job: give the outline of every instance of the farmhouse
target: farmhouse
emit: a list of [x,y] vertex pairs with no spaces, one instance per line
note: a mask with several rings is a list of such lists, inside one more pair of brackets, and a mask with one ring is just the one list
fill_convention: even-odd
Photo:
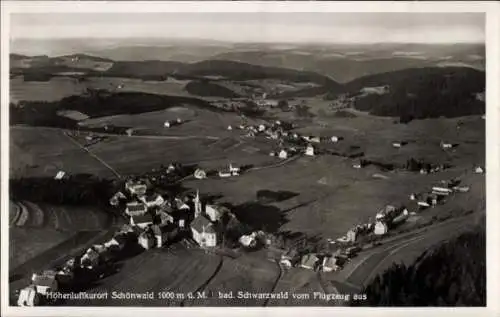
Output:
[[283,159],[287,159],[288,157],[288,152],[286,150],[282,149],[279,153],[279,158]]
[[53,292],[58,290],[58,283],[56,279],[56,272],[47,270],[49,271],[45,271],[41,274],[36,274],[36,273],[32,275],[32,282],[35,287],[37,293],[39,293],[43,295],[47,295],[48,293]]
[[234,167],[230,162],[229,167],[229,172],[234,175],[239,175],[240,171],[240,168],[238,167]]
[[125,211],[126,214],[132,217],[133,216],[137,216],[145,214],[147,210],[147,206],[143,203],[139,202],[129,202],[131,203],[127,203]]
[[432,187],[432,192],[435,194],[440,195],[444,195],[446,196],[452,193],[453,192],[452,189],[444,187],[437,186],[433,186],[435,187]]
[[445,142],[441,142],[440,146],[441,146],[442,149],[450,149],[454,146],[453,145],[452,143]]
[[67,173],[63,171],[59,171],[54,178],[56,180],[63,180],[61,179],[65,178],[66,174]]
[[313,146],[309,144],[306,148],[305,155],[310,156],[314,156],[315,154],[315,150]]
[[479,174],[483,174],[484,172],[484,168],[480,167],[482,166],[477,166],[474,170],[475,173]]
[[142,229],[146,228],[147,227],[153,223],[153,217],[149,214],[145,213],[147,214],[138,215],[130,217],[130,223],[132,226],[136,226]]
[[318,263],[319,259],[315,254],[309,254],[305,255],[301,258],[300,267],[307,269],[314,270],[316,267]]
[[325,272],[329,272],[336,271],[340,268],[339,267],[337,264],[337,258],[336,258],[332,256],[330,257],[324,257],[322,264],[322,271]]
[[238,176],[240,171],[240,168],[236,167],[233,167],[232,164],[229,164],[229,168],[227,169],[223,169],[219,171],[219,177],[224,178],[234,176]]
[[388,231],[388,227],[386,223],[382,221],[377,221],[374,228],[374,234],[377,235],[383,235],[387,233]]
[[205,247],[215,247],[217,244],[217,235],[215,230],[212,224],[208,219],[203,216],[195,218],[191,224],[191,229],[193,238],[200,246]]
[[161,195],[157,194],[152,194],[154,195],[143,196],[139,199],[149,208],[157,206],[161,206],[165,201]]
[[40,302],[41,298],[39,293],[37,293],[36,288],[36,286],[32,285],[29,286],[24,288],[20,291],[17,303],[19,307],[20,306],[37,306]]
[[342,137],[337,136],[333,136],[330,138],[331,142],[336,143],[340,141],[341,139],[342,141]]
[[147,190],[147,185],[139,182],[135,182],[131,180],[128,180],[125,185],[125,189],[132,195],[139,196],[144,196]]

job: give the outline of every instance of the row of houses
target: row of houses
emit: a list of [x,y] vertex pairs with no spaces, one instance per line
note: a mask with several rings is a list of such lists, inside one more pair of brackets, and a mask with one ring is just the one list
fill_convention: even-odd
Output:
[[298,154],[302,152],[304,155],[309,156],[315,156],[316,152],[315,148],[312,144],[308,144],[305,148],[301,150],[297,147],[293,146],[286,148],[282,148],[279,150],[270,152],[269,155],[274,157],[275,156],[280,158],[281,159],[287,159]]
[[337,271],[343,268],[343,267],[349,260],[349,256],[345,253],[341,252],[337,252],[334,254],[324,254],[310,253],[301,255],[296,251],[292,250],[285,253],[283,253],[279,261],[280,265],[284,268],[289,269],[293,267],[296,267],[310,270],[328,272]]

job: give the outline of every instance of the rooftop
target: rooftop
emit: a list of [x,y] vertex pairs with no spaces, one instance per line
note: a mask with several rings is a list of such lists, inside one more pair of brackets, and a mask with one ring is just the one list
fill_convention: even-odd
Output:
[[132,216],[133,221],[137,224],[138,223],[152,222],[153,221],[153,217],[149,214],[144,214],[142,215]]
[[203,216],[202,216],[195,218],[191,224],[191,227],[197,231],[200,232],[204,231],[205,232],[210,233],[214,233],[215,231],[212,224],[208,219]]

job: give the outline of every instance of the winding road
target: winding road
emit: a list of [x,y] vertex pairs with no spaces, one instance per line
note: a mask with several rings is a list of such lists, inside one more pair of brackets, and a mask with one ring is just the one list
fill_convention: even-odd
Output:
[[[383,242],[383,245],[363,252],[346,265],[344,269],[334,274],[333,279],[346,285],[360,289],[368,283],[378,274],[382,272],[386,269],[394,262],[402,262],[409,264],[413,262],[417,256],[426,250],[465,231],[473,226],[472,217],[477,215],[470,215],[453,219],[405,234],[390,238]],[[407,251],[413,252],[413,256],[405,256]]]

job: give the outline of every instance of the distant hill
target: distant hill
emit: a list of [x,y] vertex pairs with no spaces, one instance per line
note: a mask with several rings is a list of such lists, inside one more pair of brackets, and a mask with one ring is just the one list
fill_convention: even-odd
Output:
[[154,60],[140,61],[122,61],[114,62],[108,59],[99,58],[83,54],[78,54],[51,58],[47,57],[24,57],[20,55],[14,55],[10,58],[19,62],[11,66],[11,73],[18,74],[30,74],[39,73],[47,75],[56,75],[61,71],[72,72],[76,69],[80,71],[85,70],[86,75],[150,79],[164,79],[169,76],[197,78],[208,76],[218,76],[233,80],[247,80],[268,78],[279,79],[295,82],[311,82],[335,89],[341,86],[326,76],[311,72],[275,67],[268,67],[233,61],[209,60],[193,63]]
[[189,93],[193,95],[205,97],[204,96],[218,97],[229,98],[236,98],[240,97],[240,95],[229,89],[225,87],[212,82],[206,81],[191,81],[185,86],[185,90]]
[[124,114],[136,114],[161,110],[177,106],[190,105],[196,107],[208,109],[212,111],[221,111],[203,100],[195,98],[152,94],[136,92],[128,92],[112,93],[101,90],[91,91],[85,95],[71,96],[55,102],[43,102],[39,101],[33,102],[23,101],[17,106],[11,105],[10,110],[10,119],[12,124],[25,124],[35,126],[50,126],[71,128],[76,126],[77,121],[69,118],[58,115],[58,112],[65,110],[71,110],[80,112],[91,118]]
[[298,47],[291,49],[255,49],[244,51],[240,50],[221,53],[212,58],[217,59],[239,61],[257,65],[281,67],[314,72],[328,76],[342,84],[364,76],[410,68],[437,67],[455,65],[483,70],[485,69],[485,54],[484,45],[474,44],[440,45],[406,44],[380,44],[378,45],[344,45],[317,47]]
[[102,74],[103,76],[132,78],[153,79],[165,79],[169,75],[174,74],[182,70],[185,64],[180,62],[173,62],[153,60],[146,61],[123,61],[115,62],[112,67]]
[[[486,105],[475,95],[485,91],[485,73],[474,69],[461,67],[452,67],[444,68],[434,67],[432,68],[417,68],[379,74],[362,77],[346,84],[345,89],[353,102],[353,106],[358,110],[367,111],[374,115],[387,116],[398,116],[405,120],[443,116],[448,117],[453,117],[478,114],[484,114]],[[381,93],[370,93],[369,89],[374,87],[385,87],[385,91]]]

